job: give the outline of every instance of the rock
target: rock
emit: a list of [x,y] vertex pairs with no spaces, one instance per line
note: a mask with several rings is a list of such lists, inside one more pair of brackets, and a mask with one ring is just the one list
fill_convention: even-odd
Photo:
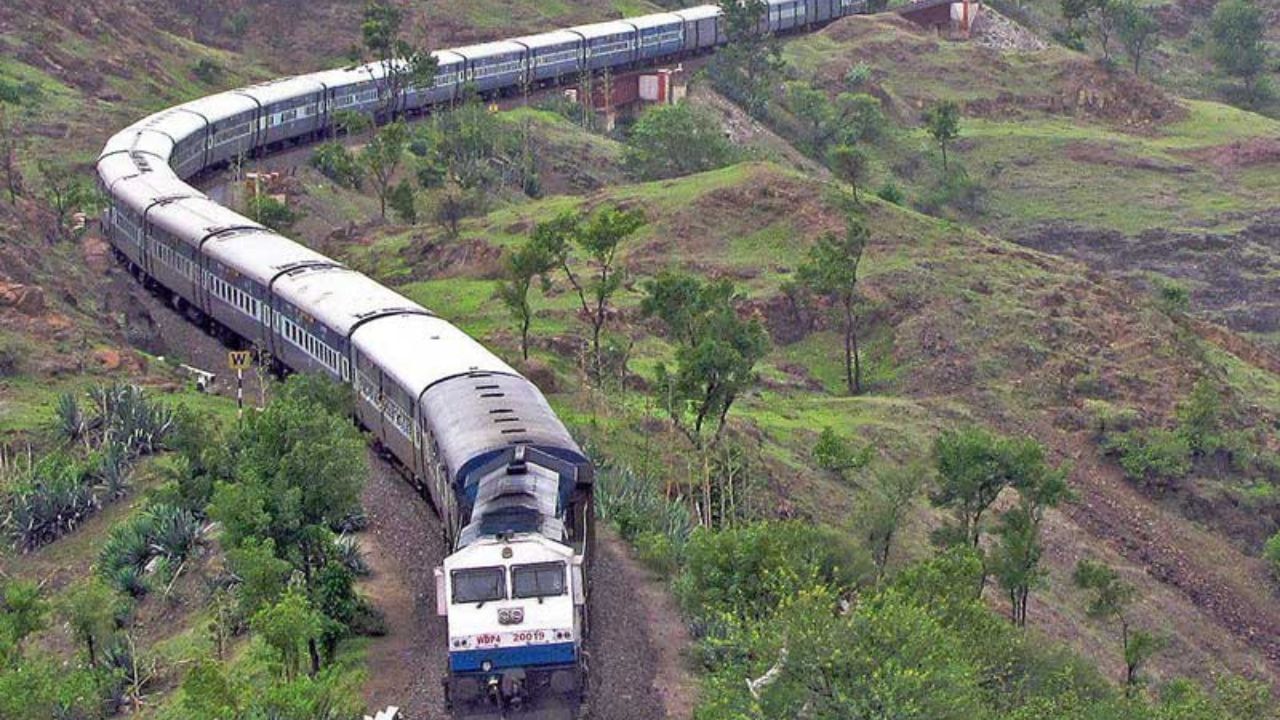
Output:
[[120,353],[112,348],[100,348],[93,351],[92,358],[99,368],[106,371],[113,371],[121,367],[123,361]]
[[15,283],[0,283],[0,307],[11,307],[29,316],[37,316],[44,312],[46,306],[44,296],[43,289],[38,286],[32,286]]

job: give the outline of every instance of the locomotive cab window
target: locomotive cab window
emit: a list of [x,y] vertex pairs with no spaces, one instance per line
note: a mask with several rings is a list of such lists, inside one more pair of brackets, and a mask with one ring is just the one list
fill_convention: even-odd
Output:
[[564,563],[553,562],[527,565],[512,566],[513,598],[538,598],[564,595],[567,591],[565,567]]
[[506,581],[504,569],[500,567],[489,567],[452,571],[453,595],[453,603],[480,603],[506,599]]

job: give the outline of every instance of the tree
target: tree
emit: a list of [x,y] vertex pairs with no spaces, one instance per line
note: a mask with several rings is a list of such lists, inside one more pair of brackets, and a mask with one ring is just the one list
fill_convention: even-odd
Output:
[[999,540],[992,557],[993,574],[1009,596],[1012,622],[1019,626],[1026,626],[1029,594],[1043,581],[1044,573],[1039,564],[1043,553],[1041,535],[1045,512],[1070,497],[1066,470],[1049,466],[1045,459],[1043,446],[1030,440],[1006,441],[1012,467],[1017,468],[1009,483],[1019,492],[1019,504],[1004,513],[995,531]]
[[58,606],[59,615],[69,625],[75,639],[84,645],[87,652],[90,666],[96,667],[100,652],[114,636],[117,626],[117,616],[120,608],[119,599],[114,591],[96,577],[77,586],[65,594]]
[[5,189],[9,196],[11,204],[16,202],[16,198],[23,193],[23,180],[18,161],[20,142],[23,136],[15,119],[10,116],[8,103],[0,102],[0,169],[4,174]]
[[762,30],[768,11],[766,0],[721,0],[720,7],[723,14],[722,26],[728,41],[713,57],[708,71],[714,85],[731,99],[740,104],[753,116],[760,117],[767,107],[776,78],[780,75],[783,64],[779,47],[770,34]]
[[457,238],[459,234],[461,221],[466,217],[469,207],[469,199],[467,191],[451,176],[437,194],[435,199],[433,216],[436,222],[442,226],[451,238]]
[[1148,8],[1139,6],[1135,0],[1119,0],[1119,13],[1118,36],[1133,64],[1133,72],[1139,75],[1141,61],[1145,53],[1154,48],[1159,42],[1160,25]]
[[541,224],[535,228],[534,237],[518,248],[507,254],[505,264],[505,279],[498,284],[497,295],[519,324],[522,356],[527,361],[529,346],[529,332],[533,316],[533,309],[528,299],[534,277],[541,277],[544,292],[550,287],[547,275],[556,265],[555,260],[547,250],[547,243],[537,237],[539,233],[548,231],[548,226]]
[[194,720],[233,720],[240,716],[242,703],[241,698],[244,688],[238,688],[227,676],[219,662],[206,657],[199,660],[188,672],[182,683],[181,705],[185,716]]
[[352,189],[360,189],[363,181],[363,171],[357,158],[343,145],[337,142],[325,142],[316,147],[309,160],[310,164],[321,173],[341,186]]
[[814,87],[806,82],[792,82],[787,87],[787,106],[798,119],[807,124],[806,133],[809,144],[813,151],[820,152],[825,146],[836,114],[825,92]]
[[732,161],[736,153],[726,138],[719,122],[714,116],[685,102],[674,105],[660,105],[645,111],[632,127],[627,139],[624,162],[633,173],[644,179],[660,179],[706,171],[722,167]]
[[247,214],[257,222],[277,232],[286,233],[291,229],[296,222],[302,218],[301,214],[293,210],[285,203],[269,195],[256,195],[248,199],[247,206]]
[[720,440],[730,409],[739,396],[756,382],[755,366],[768,350],[768,335],[758,318],[742,320],[733,306],[737,296],[732,281],[722,280],[708,283],[685,273],[665,272],[643,285],[646,295],[641,304],[642,315],[662,319],[668,337],[678,344],[674,372],[664,363],[658,364],[655,394],[677,429],[700,451],[704,445],[704,431],[710,422],[715,424],[713,445]]
[[15,580],[11,580],[0,586],[0,668],[6,667],[20,655],[22,643],[29,635],[44,628],[47,619],[48,605],[40,596],[39,588],[34,582]]
[[917,497],[927,473],[923,467],[910,465],[903,467],[883,468],[870,472],[855,516],[855,525],[861,529],[868,544],[876,570],[877,585],[883,581],[888,565],[893,544]]
[[56,215],[56,237],[62,239],[68,227],[68,217],[71,212],[90,200],[92,193],[78,174],[69,167],[42,159],[37,162],[37,169],[42,181],[44,197]]
[[846,481],[850,472],[864,468],[875,455],[875,447],[867,444],[860,450],[855,451],[847,441],[836,433],[831,426],[826,426],[822,431],[813,449],[813,455],[818,466]]
[[958,138],[960,133],[960,122],[961,114],[959,106],[952,100],[938,102],[926,112],[925,117],[926,128],[931,136],[939,145],[942,155],[944,171],[948,170],[948,156],[947,151],[949,143]]
[[[620,246],[646,223],[640,211],[623,210],[613,206],[606,206],[585,219],[578,213],[563,214],[535,234],[538,253],[544,253],[559,266],[578,297],[583,316],[590,327],[591,339],[592,375],[598,382],[603,376],[601,344],[602,331],[611,313],[610,302],[622,284],[624,273],[617,265],[617,254]],[[583,253],[588,268],[586,277],[580,277],[573,269],[575,250]]]
[[[322,572],[328,563],[337,562],[331,529],[358,509],[360,492],[366,474],[364,444],[341,408],[350,404],[349,391],[319,376],[298,375],[291,377],[272,403],[263,412],[251,415],[232,444],[238,448],[234,482],[218,482],[209,509],[209,516],[223,524],[223,547],[245,551],[239,560],[252,561],[261,572],[264,587],[268,588],[279,570],[261,561],[263,542],[268,539],[275,553],[299,572],[307,592],[316,592]],[[320,668],[318,632],[307,639],[313,673]]]
[[1247,97],[1251,102],[1256,100],[1259,84],[1267,65],[1267,52],[1265,44],[1266,21],[1262,10],[1248,0],[1225,0],[1217,5],[1210,24],[1211,51],[1214,61],[1222,72],[1243,82]]
[[[290,681],[297,677],[301,668],[302,649],[317,639],[323,627],[323,616],[313,608],[305,593],[296,587],[290,587],[279,601],[258,611],[252,618],[251,627],[276,653],[285,680]],[[311,674],[315,674],[320,669],[313,664]]]
[[1089,13],[1093,7],[1096,0],[1060,0],[1060,8],[1069,33],[1074,34],[1079,31],[1077,25],[1087,20]]
[[1076,586],[1094,593],[1086,613],[1090,618],[1118,623],[1120,627],[1123,658],[1125,665],[1124,685],[1131,691],[1139,682],[1141,666],[1162,648],[1165,641],[1155,635],[1133,628],[1127,614],[1129,608],[1136,596],[1136,590],[1130,585],[1122,581],[1115,570],[1101,563],[1088,560],[1081,560],[1074,571],[1073,580]]
[[846,231],[842,237],[832,233],[825,233],[809,251],[806,260],[797,272],[799,280],[815,294],[829,298],[840,307],[844,340],[845,375],[848,391],[852,396],[861,392],[861,366],[857,342],[855,307],[857,296],[858,270],[869,236],[867,229],[859,218],[850,214],[846,221]]
[[828,161],[832,169],[838,177],[851,185],[855,202],[858,202],[858,186],[868,179],[870,172],[870,156],[858,146],[840,145],[833,149],[829,155]]
[[373,180],[380,205],[380,215],[385,221],[387,205],[392,189],[391,183],[403,157],[408,140],[408,132],[403,122],[397,121],[381,129],[370,141],[361,152],[361,162],[368,176]]
[[411,225],[416,224],[418,219],[416,204],[416,195],[412,183],[408,180],[402,180],[389,192],[388,203],[399,220],[404,223]]
[[1103,52],[1104,62],[1110,62],[1110,41],[1118,32],[1124,15],[1123,0],[1093,0],[1089,16],[1091,28]]
[[[424,89],[433,86],[439,62],[431,53],[417,47],[402,37],[404,11],[385,0],[373,0],[365,6],[361,31],[365,49],[381,67],[381,78],[379,82],[379,94],[383,104],[382,114],[392,119],[400,112],[408,89],[414,87]],[[418,37],[425,37],[425,32],[418,32]]]

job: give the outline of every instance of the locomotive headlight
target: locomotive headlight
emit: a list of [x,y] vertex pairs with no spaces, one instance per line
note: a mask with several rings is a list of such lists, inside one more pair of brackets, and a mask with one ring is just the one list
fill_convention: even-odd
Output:
[[481,669],[483,672],[487,672],[491,671],[493,666],[491,661],[486,660],[481,663]]

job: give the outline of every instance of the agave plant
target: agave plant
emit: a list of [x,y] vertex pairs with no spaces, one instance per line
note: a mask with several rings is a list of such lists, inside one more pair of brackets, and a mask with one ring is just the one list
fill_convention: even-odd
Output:
[[173,411],[149,400],[139,386],[114,384],[95,388],[89,392],[97,412],[97,424],[102,427],[104,443],[112,439],[121,443],[135,456],[151,454],[162,447],[164,441],[174,426],[175,416]]
[[150,588],[143,570],[135,565],[127,565],[115,569],[108,576],[108,582],[121,591],[136,599],[149,593]]
[[65,456],[59,454],[46,457],[13,480],[8,493],[8,526],[21,550],[32,550],[54,540],[75,527],[97,508],[97,500],[89,486],[84,483],[79,466]]
[[153,554],[150,535],[154,524],[144,515],[136,520],[120,524],[113,528],[99,555],[99,565],[108,576],[114,578],[116,572],[125,568],[132,568],[140,572]]
[[104,489],[110,498],[118,498],[124,495],[131,484],[131,468],[126,447],[121,443],[109,439],[103,446],[100,457],[99,465],[94,475],[96,480]]
[[335,539],[335,548],[338,559],[351,573],[357,576],[368,576],[371,571],[365,556],[356,539],[352,536],[344,534]]
[[86,420],[76,396],[71,393],[64,393],[59,396],[56,408],[57,431],[61,437],[69,442],[76,442],[86,435],[87,428]]
[[191,512],[171,505],[164,504],[153,507],[147,514],[153,522],[150,546],[154,553],[177,561],[185,560],[195,549],[203,539],[203,527],[199,519]]

